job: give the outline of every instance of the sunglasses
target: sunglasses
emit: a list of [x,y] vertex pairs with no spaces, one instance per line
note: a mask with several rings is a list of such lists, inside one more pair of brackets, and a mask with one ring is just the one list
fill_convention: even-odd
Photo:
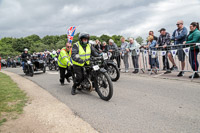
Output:
[[180,24],[176,24],[177,26],[181,24],[183,23],[180,23]]
[[72,46],[67,46],[67,48],[72,48]]

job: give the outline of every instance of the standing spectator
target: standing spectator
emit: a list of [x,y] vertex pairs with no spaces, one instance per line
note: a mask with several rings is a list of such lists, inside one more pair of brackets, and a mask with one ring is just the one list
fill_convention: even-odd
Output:
[[98,54],[99,53],[100,54],[102,52],[101,47],[101,43],[97,38],[95,48]]
[[120,54],[117,46],[111,38],[109,41],[108,51],[112,53],[112,55],[111,59],[115,59],[117,62],[117,64],[120,71],[120,65],[121,61],[120,58]]
[[[149,56],[149,65],[152,67],[150,68],[155,70],[160,68],[159,67],[158,57],[152,58],[152,55],[150,51]],[[154,38],[151,34],[148,38],[148,45],[144,47],[146,48],[148,48],[152,51],[153,50],[155,50],[156,43],[157,43],[155,39],[154,41]]]
[[[200,43],[200,34],[199,27],[199,23],[196,22],[192,22],[190,25],[190,31],[188,36],[187,37],[186,42],[183,42],[187,44],[190,43]],[[193,71],[198,71],[199,65],[197,58],[198,52],[199,54],[199,50],[198,46],[192,46],[190,49],[189,57],[189,61],[191,66],[193,70]],[[199,78],[199,74],[196,72],[195,72],[194,77],[195,78]],[[191,78],[192,78],[192,76],[188,77]]]
[[120,54],[122,57],[124,63],[125,69],[126,74],[129,70],[128,56],[128,49],[126,49],[128,45],[128,42],[126,42],[124,37],[121,37],[121,47]]
[[[169,46],[170,44],[170,40],[171,42],[170,38],[170,34],[168,32],[167,33],[165,28],[162,28],[159,30],[160,34],[160,35],[158,39],[156,47],[161,46],[162,46],[164,50],[167,50],[166,48],[168,44]],[[163,70],[168,70],[163,74],[171,73],[169,66],[168,57],[167,59],[168,52],[169,51],[167,51],[165,56],[163,56],[163,67],[164,65]]]
[[139,72],[139,68],[138,59],[139,55],[137,54],[136,49],[139,49],[140,48],[140,44],[138,43],[137,42],[137,41],[132,38],[129,38],[129,42],[130,42],[126,48],[126,50],[130,52],[132,56],[132,60],[134,68],[133,74],[134,73],[138,73]]
[[[172,36],[172,40],[174,40],[174,45],[180,44],[184,44],[182,43],[186,40],[187,34],[187,30],[185,26],[184,28],[183,21],[181,20],[179,20],[176,25],[177,25],[178,28],[173,32]],[[185,67],[185,54],[182,48],[184,47],[180,47],[177,52],[179,61],[181,61],[181,65],[182,71],[181,70],[177,76],[180,77],[184,75],[184,72],[183,71]],[[171,58],[173,62],[175,61],[173,60],[175,59]]]
[[108,51],[108,46],[106,42],[104,40],[101,46],[101,48],[102,52],[103,52],[107,53]]
[[149,37],[150,35],[153,36],[153,40],[157,40],[156,41],[159,39],[155,36],[154,37],[154,32],[153,31],[149,31]]

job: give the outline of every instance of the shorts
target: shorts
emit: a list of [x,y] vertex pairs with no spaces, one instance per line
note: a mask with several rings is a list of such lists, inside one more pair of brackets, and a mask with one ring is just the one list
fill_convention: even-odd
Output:
[[184,60],[185,62],[185,53],[182,49],[178,49],[180,50],[177,50],[177,53],[179,61],[183,62]]

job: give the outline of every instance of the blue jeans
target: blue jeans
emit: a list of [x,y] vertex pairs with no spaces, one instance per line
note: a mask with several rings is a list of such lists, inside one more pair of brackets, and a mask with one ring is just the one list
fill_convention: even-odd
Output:
[[25,63],[26,62],[22,62],[22,67],[24,71]]
[[193,49],[195,50],[190,50],[189,55],[189,61],[191,66],[193,70],[194,71],[198,71],[199,65],[197,58],[198,52],[199,54],[199,49]]
[[159,66],[158,57],[154,58],[151,58],[151,55],[149,55],[149,64],[151,67],[151,69],[155,67],[159,68]]

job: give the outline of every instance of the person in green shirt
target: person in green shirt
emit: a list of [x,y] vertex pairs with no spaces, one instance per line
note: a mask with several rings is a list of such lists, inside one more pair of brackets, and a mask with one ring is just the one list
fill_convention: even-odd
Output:
[[[188,35],[185,43],[187,44],[190,43],[200,43],[200,34],[199,27],[199,23],[195,22],[192,22],[190,25],[190,31],[189,35]],[[199,65],[197,58],[198,52],[199,54],[199,50],[198,46],[192,46],[190,49],[189,57],[189,61],[191,66],[193,70],[193,71],[198,71]],[[199,78],[199,74],[196,72],[195,72],[194,77],[195,78]],[[188,77],[191,78],[192,78],[192,76]]]

